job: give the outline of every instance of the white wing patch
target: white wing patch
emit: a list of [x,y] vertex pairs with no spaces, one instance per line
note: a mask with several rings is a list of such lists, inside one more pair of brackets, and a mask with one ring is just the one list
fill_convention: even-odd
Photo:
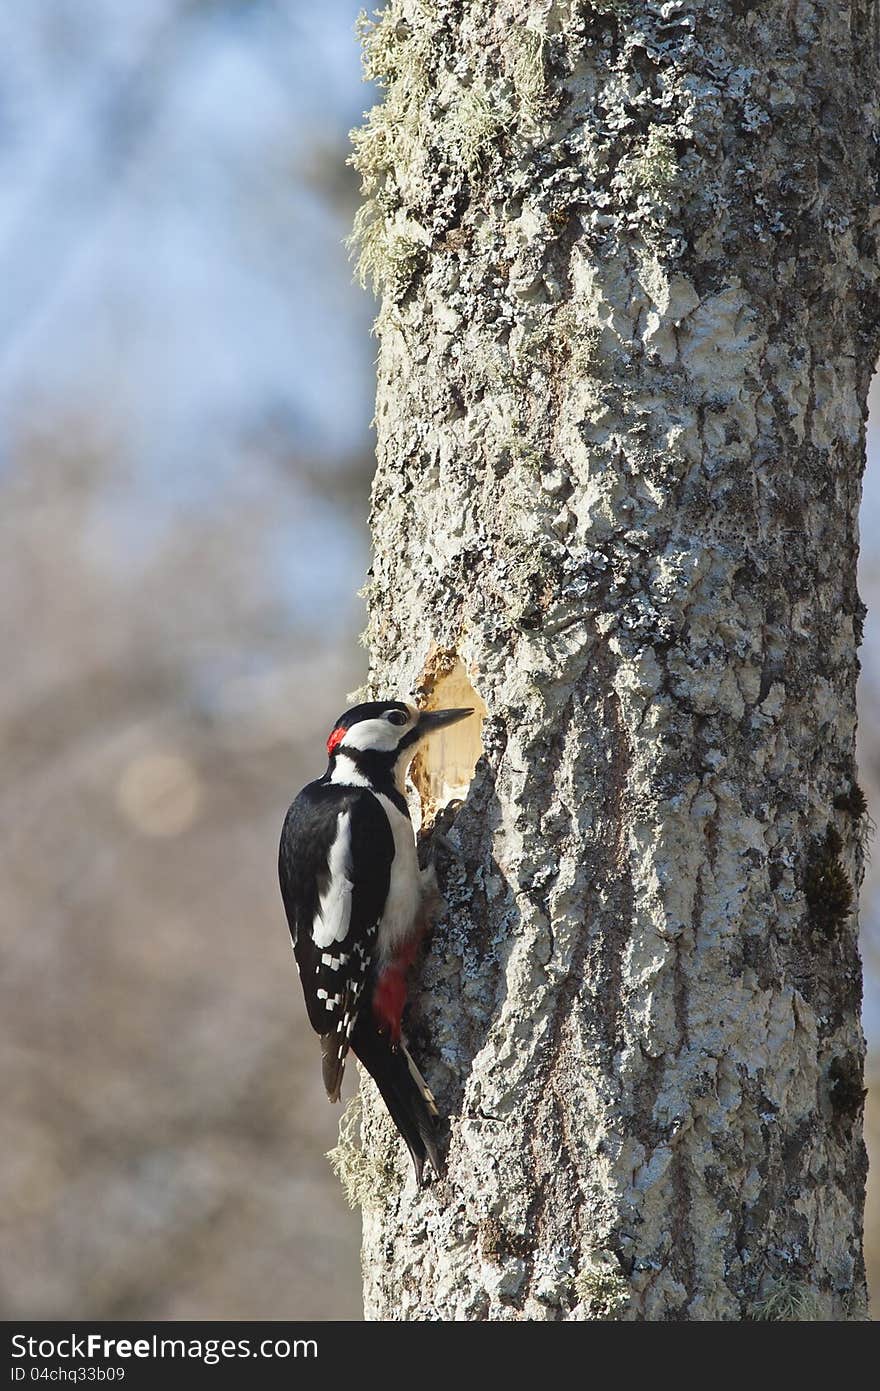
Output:
[[328,856],[328,883],[321,895],[312,930],[313,939],[317,947],[322,949],[330,947],[333,943],[343,941],[348,933],[351,915],[353,885],[350,878],[351,870],[351,851],[350,812],[340,812],[337,818],[337,831]]

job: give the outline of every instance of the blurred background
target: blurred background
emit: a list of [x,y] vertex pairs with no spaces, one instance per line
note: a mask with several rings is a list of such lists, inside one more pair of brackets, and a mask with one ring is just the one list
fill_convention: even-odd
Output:
[[[276,844],[290,795],[319,771],[326,726],[364,675],[359,590],[367,563],[366,509],[371,465],[373,305],[354,285],[344,243],[357,201],[346,136],[372,98],[361,82],[352,0],[34,0],[0,7],[0,599],[5,675],[0,688],[0,915],[5,965],[0,992],[5,1141],[0,1159],[0,1316],[7,1318],[360,1318],[359,1228],[323,1155],[335,1142],[339,1112],[325,1103],[276,887]],[[880,819],[880,468],[866,478],[862,595],[870,606],[861,694],[863,784]],[[865,1028],[880,1047],[880,856],[864,886]],[[875,1288],[880,1287],[880,1203],[869,1224]],[[868,1120],[880,1153],[877,1105]]]

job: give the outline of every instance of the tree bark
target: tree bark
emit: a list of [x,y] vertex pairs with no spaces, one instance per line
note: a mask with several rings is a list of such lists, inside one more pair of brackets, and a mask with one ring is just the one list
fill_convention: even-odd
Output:
[[441,815],[456,856],[443,858],[447,907],[414,985],[408,1036],[449,1126],[447,1176],[417,1193],[390,1123],[365,1082],[363,1167],[365,1311],[373,1319],[724,1319],[864,1316],[861,984],[856,915],[864,820],[854,768],[855,690],[863,609],[856,587],[857,527],[867,390],[878,347],[877,196],[877,7],[872,0],[675,0],[634,4],[626,0],[395,0],[364,32],[367,70],[386,90],[354,141],[366,199],[358,220],[362,270],[380,289],[374,560],[368,592],[372,692],[443,699],[449,682],[485,701],[481,756],[466,794],[465,750],[431,751],[416,778],[432,813],[460,795]]

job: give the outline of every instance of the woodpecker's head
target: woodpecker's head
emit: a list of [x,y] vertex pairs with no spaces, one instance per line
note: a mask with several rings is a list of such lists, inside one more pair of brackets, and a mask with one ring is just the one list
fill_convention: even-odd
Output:
[[473,714],[472,708],[446,710],[422,711],[405,702],[393,701],[363,703],[345,712],[336,722],[327,742],[331,777],[340,781],[362,781],[368,785],[390,778],[400,784],[421,740],[433,732]]

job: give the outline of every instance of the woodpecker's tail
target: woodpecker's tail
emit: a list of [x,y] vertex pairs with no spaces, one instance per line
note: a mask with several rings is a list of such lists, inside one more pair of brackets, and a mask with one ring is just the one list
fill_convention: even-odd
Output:
[[322,1075],[329,1102],[339,1102],[347,1047],[342,1044],[339,1033],[335,1031],[320,1037],[322,1060]]
[[379,1032],[370,1013],[365,1011],[358,1019],[351,1042],[352,1050],[376,1083],[394,1123],[409,1148],[418,1185],[422,1184],[425,1159],[429,1160],[436,1174],[441,1176],[442,1168],[438,1152],[434,1119],[437,1115],[437,1109],[432,1095],[404,1045],[393,1051],[387,1035]]

